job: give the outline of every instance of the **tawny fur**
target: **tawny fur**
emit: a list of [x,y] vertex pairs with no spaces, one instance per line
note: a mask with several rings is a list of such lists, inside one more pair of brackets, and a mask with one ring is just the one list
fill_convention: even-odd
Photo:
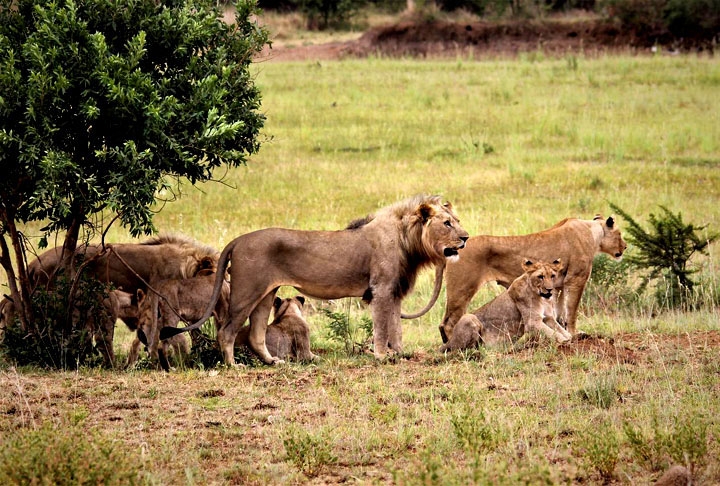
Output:
[[[159,360],[164,369],[167,365],[167,341],[162,341],[162,346],[159,346],[159,329],[163,327],[176,327],[181,318],[189,322],[193,322],[201,318],[208,301],[211,299],[216,276],[214,271],[201,271],[199,275],[185,279],[169,279],[156,282],[153,286],[153,290],[145,294],[142,290],[138,290],[139,321],[139,328],[145,335],[148,352],[152,359]],[[216,326],[220,326],[227,320],[229,295],[230,290],[229,283],[223,279],[221,293],[214,307],[214,313]]]
[[557,291],[555,287],[563,266],[558,260],[551,264],[527,260],[519,265],[525,272],[515,279],[507,290],[485,305],[469,314],[465,314],[458,322],[455,330],[446,344],[440,348],[440,352],[476,347],[480,342],[489,346],[513,343],[525,333],[544,335],[561,343],[569,341],[572,337],[556,320],[554,296]]
[[561,259],[567,268],[559,296],[557,312],[560,320],[566,324],[569,332],[575,335],[578,305],[591,272],[594,255],[600,252],[607,253],[619,261],[627,247],[612,217],[605,219],[598,215],[593,220],[565,219],[549,229],[538,233],[519,236],[499,236],[481,235],[471,237],[458,260],[449,263],[446,270],[446,288],[447,294],[446,309],[440,329],[444,341],[451,337],[455,325],[466,310],[470,302],[482,284],[493,281],[507,288],[522,272],[518,262],[523,258],[539,261],[552,261],[557,258]]
[[[319,358],[310,351],[310,329],[302,314],[302,310],[305,300],[301,295],[283,299],[276,297],[273,304],[274,318],[266,331],[266,345],[271,355],[283,359],[294,359],[298,361],[312,361]],[[235,346],[249,346],[249,338],[250,330],[249,326],[243,326],[237,336]]]

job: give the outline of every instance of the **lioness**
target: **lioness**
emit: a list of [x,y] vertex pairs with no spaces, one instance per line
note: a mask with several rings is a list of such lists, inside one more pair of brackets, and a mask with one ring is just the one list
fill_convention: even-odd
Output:
[[[300,361],[311,361],[319,358],[310,351],[309,327],[301,312],[306,299],[302,296],[295,297],[282,299],[276,296],[273,304],[274,318],[270,325],[268,325],[266,336],[266,345],[270,354],[280,359],[294,358]],[[235,343],[236,347],[241,345],[249,346],[250,326],[243,326],[238,333]]]
[[452,336],[438,351],[442,352],[475,347],[481,342],[487,345],[509,344],[515,341],[525,333],[543,334],[561,343],[569,341],[573,336],[556,321],[554,296],[558,278],[563,267],[561,262],[557,260],[550,264],[525,260],[522,264],[523,274],[514,280],[507,290],[485,305],[469,314],[465,314],[458,322]]
[[568,219],[562,220],[550,229],[537,233],[519,236],[494,236],[484,235],[474,236],[469,239],[460,259],[449,263],[446,272],[446,309],[440,329],[444,343],[451,337],[454,325],[465,312],[469,303],[482,284],[493,281],[507,288],[513,280],[521,274],[521,268],[516,264],[523,256],[533,260],[552,261],[557,258],[562,260],[567,267],[565,272],[558,303],[558,316],[572,335],[576,334],[577,311],[581,297],[592,270],[594,254],[601,252],[607,253],[617,260],[621,259],[627,246],[612,217],[605,219],[599,215],[592,220]]
[[[207,270],[194,277],[185,279],[169,279],[156,282],[147,294],[140,289],[137,291],[139,315],[138,337],[142,343],[146,345],[151,359],[159,361],[164,370],[168,370],[169,366],[167,358],[168,342],[163,340],[162,346],[159,346],[158,330],[163,327],[176,327],[181,318],[190,321],[194,321],[202,317],[205,307],[212,296],[216,276],[214,271]],[[219,326],[227,320],[230,287],[228,282],[222,278],[222,292],[214,307],[215,324]]]
[[240,236],[227,245],[220,256],[214,291],[203,318],[186,328],[166,328],[162,330],[161,338],[200,327],[211,314],[221,290],[223,273],[232,258],[231,272],[230,320],[218,330],[218,341],[226,363],[234,364],[233,349],[236,337],[246,318],[250,318],[249,342],[252,349],[266,364],[281,361],[268,352],[265,340],[268,319],[278,286],[291,285],[304,294],[322,299],[334,299],[346,297],[362,297],[370,306],[374,324],[374,353],[377,358],[384,358],[387,354],[401,352],[402,336],[400,321],[400,302],[412,289],[419,270],[428,265],[444,266],[447,259],[455,258],[469,236],[461,226],[449,203],[443,204],[439,196],[417,196],[384,208],[344,230],[336,231],[305,231],[275,228],[264,229]]

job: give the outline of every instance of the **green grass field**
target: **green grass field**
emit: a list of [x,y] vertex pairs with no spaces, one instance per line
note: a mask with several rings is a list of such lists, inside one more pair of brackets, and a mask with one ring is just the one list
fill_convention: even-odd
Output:
[[[319,313],[310,315],[314,350],[324,357],[319,364],[171,372],[78,370],[63,372],[2,368],[0,381],[0,482],[12,482],[11,471],[39,470],[41,464],[63,477],[63,458],[42,454],[43,443],[87,455],[73,467],[92,478],[88,463],[113,461],[119,485],[133,478],[144,484],[324,484],[345,482],[415,484],[652,484],[671,463],[690,465],[698,485],[720,483],[720,425],[719,311],[716,305],[720,265],[716,244],[705,257],[695,259],[707,304],[690,313],[584,305],[578,321],[579,329],[599,337],[594,346],[563,349],[544,343],[512,353],[492,349],[445,358],[436,354],[445,295],[427,316],[403,324],[407,359],[378,364],[369,356],[350,356],[327,336],[327,319]],[[180,200],[165,205],[155,219],[159,231],[184,233],[219,249],[239,234],[270,226],[304,229],[340,229],[353,219],[416,193],[439,193],[452,202],[469,234],[519,234],[543,230],[563,218],[609,215],[612,202],[643,223],[663,205],[686,221],[720,230],[720,63],[714,58],[689,56],[549,58],[534,52],[512,60],[477,61],[466,59],[428,61],[376,59],[317,62],[266,62],[255,65],[267,120],[264,146],[245,168],[216,174],[222,183],[179,187]],[[421,308],[429,298],[433,272],[426,272],[403,307],[406,311]],[[334,308],[357,319],[368,314],[355,301],[343,300]],[[117,354],[126,352],[129,334],[118,326]],[[120,227],[112,229],[109,241],[129,241]],[[475,301],[486,302],[497,290],[489,287]]]

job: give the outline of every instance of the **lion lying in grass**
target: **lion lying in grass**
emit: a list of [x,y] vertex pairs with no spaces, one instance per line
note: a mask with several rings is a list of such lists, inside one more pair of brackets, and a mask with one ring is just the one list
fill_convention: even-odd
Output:
[[[303,316],[302,311],[305,301],[304,296],[297,296],[283,299],[276,297],[273,304],[274,318],[266,331],[266,343],[268,350],[272,355],[284,360],[292,358],[301,361],[312,361],[319,358],[310,351],[309,327]],[[236,347],[242,345],[249,347],[250,326],[244,326],[239,332],[235,343]]]
[[470,302],[482,284],[493,281],[507,288],[522,272],[517,263],[523,257],[539,261],[552,261],[557,258],[562,260],[566,267],[557,306],[558,319],[564,323],[571,334],[576,334],[577,310],[584,290],[591,273],[594,255],[600,252],[608,254],[617,260],[621,259],[627,246],[612,216],[606,219],[598,215],[593,220],[565,219],[549,229],[538,233],[518,236],[498,236],[484,235],[474,236],[469,239],[460,259],[449,263],[446,272],[446,308],[440,330],[444,342],[451,338],[455,324],[465,312]]
[[569,341],[573,337],[556,321],[555,310],[555,299],[556,287],[560,282],[563,265],[557,260],[551,264],[527,260],[522,263],[523,274],[514,280],[507,290],[485,305],[469,314],[465,314],[458,322],[451,337],[439,350],[441,352],[472,348],[482,344],[490,346],[513,343],[525,333],[542,334],[561,343]]

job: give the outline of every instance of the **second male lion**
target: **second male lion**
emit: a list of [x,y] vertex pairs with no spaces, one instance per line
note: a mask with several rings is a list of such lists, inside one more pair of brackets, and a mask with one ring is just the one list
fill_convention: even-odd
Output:
[[[295,297],[282,299],[276,296],[273,304],[274,318],[266,331],[266,345],[271,355],[283,359],[293,358],[299,361],[311,361],[319,358],[310,351],[309,327],[301,312],[306,299],[302,296]],[[249,346],[249,340],[250,326],[244,326],[237,335],[235,346],[243,345]]]
[[[169,279],[156,282],[152,290],[145,294],[142,290],[138,290],[139,323],[138,332],[138,338],[146,345],[151,359],[158,359],[164,370],[170,369],[167,359],[167,341],[160,346],[159,329],[163,327],[176,327],[181,318],[187,321],[194,321],[202,317],[205,307],[212,296],[216,276],[214,270],[203,270],[195,277],[183,279]],[[221,294],[213,308],[216,326],[221,326],[227,319],[228,313],[229,283],[221,276]]]
[[573,337],[556,321],[554,295],[563,264],[557,260],[550,264],[525,260],[521,267],[524,273],[513,281],[507,290],[488,303],[471,313],[463,315],[456,325],[453,334],[445,344],[440,348],[441,352],[474,347],[481,343],[487,345],[510,344],[526,333],[542,334],[564,344]]
[[[468,237],[449,203],[444,204],[439,196],[417,196],[382,209],[340,231],[309,231],[274,228],[263,229],[238,237],[225,247],[217,264],[219,274],[224,272],[230,262],[231,290],[229,320],[218,331],[218,341],[226,363],[234,364],[234,347],[236,336],[246,320],[250,319],[249,347],[268,365],[280,361],[268,352],[265,339],[269,316],[277,289],[281,286],[292,286],[304,294],[321,299],[335,299],[347,297],[361,297],[370,305],[373,321],[375,357],[382,359],[389,353],[402,352],[401,301],[413,289],[419,270],[429,265],[444,267],[446,260],[456,258]],[[183,328],[166,328],[161,331],[162,338],[198,328],[211,314],[220,292],[222,277],[217,277],[213,295],[202,318],[193,325]]]
[[446,308],[440,330],[444,343],[451,337],[455,324],[465,312],[470,302],[482,284],[493,281],[507,288],[522,272],[517,262],[522,258],[541,261],[552,261],[557,258],[562,260],[566,268],[558,304],[559,319],[564,323],[571,334],[576,334],[577,312],[581,297],[592,270],[592,265],[595,254],[602,252],[610,255],[617,260],[621,259],[627,246],[612,216],[606,219],[598,215],[593,220],[567,219],[561,221],[551,228],[541,232],[518,236],[501,236],[481,235],[470,237],[460,259],[448,264],[446,274]]

